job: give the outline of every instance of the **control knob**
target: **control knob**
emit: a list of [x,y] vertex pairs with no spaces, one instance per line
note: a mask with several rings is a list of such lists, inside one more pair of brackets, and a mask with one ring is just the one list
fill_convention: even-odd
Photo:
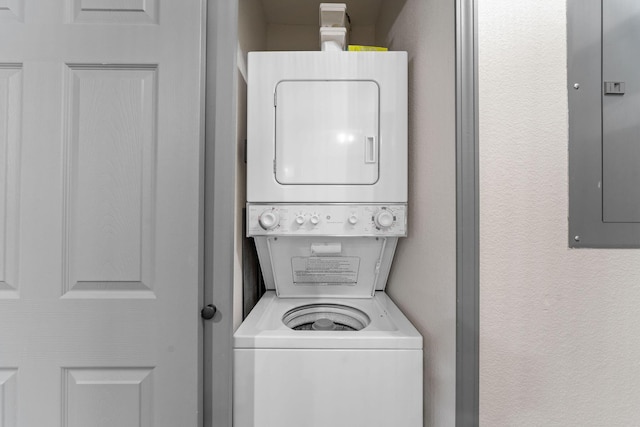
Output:
[[382,229],[391,227],[394,222],[394,217],[393,213],[387,210],[381,210],[375,213],[374,222],[377,227]]
[[296,215],[295,222],[299,225],[303,225],[306,221],[306,216],[302,213],[300,213]]
[[351,225],[355,225],[358,221],[358,216],[354,213],[353,213],[348,217],[348,221]]
[[274,210],[267,210],[262,212],[259,218],[259,223],[262,228],[266,230],[271,230],[277,227],[279,223],[280,219],[278,212]]
[[316,213],[315,213],[310,216],[310,221],[313,225],[317,225],[320,221],[320,218],[318,214]]

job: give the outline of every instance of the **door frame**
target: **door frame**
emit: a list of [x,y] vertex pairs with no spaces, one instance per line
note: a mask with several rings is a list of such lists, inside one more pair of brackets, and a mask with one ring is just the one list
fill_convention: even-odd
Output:
[[[237,1],[227,0],[208,1],[206,17],[206,46],[202,49],[206,56],[205,109],[205,127],[204,246],[204,305],[214,303],[218,309],[216,316],[204,326],[204,426],[232,426],[233,356],[233,255],[234,187],[236,154],[235,133],[236,129],[237,27],[238,8]],[[456,38],[456,228],[457,235],[456,278],[457,299],[456,304],[456,427],[475,426],[479,425],[479,214],[477,53],[477,0],[456,0],[455,32]]]
[[214,304],[217,309],[215,316],[204,323],[203,410],[203,426],[232,427],[233,358],[233,307],[235,191],[236,157],[237,53],[237,1],[225,0],[208,0],[206,18],[206,42],[203,48],[206,63],[205,84],[205,121],[202,125],[205,131],[204,176],[204,300],[202,305]]
[[477,0],[456,0],[456,179],[456,252],[456,295],[456,427],[479,426],[479,176],[478,97]]

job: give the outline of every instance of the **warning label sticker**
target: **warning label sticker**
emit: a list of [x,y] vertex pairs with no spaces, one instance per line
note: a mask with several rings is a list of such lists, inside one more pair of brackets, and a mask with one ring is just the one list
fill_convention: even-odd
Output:
[[292,263],[293,277],[295,285],[355,285],[357,281],[359,264],[359,258],[355,257],[292,257]]

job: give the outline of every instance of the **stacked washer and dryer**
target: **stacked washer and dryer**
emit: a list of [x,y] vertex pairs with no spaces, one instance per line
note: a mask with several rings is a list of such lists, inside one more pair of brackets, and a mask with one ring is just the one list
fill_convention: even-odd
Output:
[[405,52],[251,52],[248,63],[247,232],[254,239],[267,291],[234,334],[234,427],[263,427],[422,426],[422,337],[384,291],[398,238],[407,235],[407,56]]

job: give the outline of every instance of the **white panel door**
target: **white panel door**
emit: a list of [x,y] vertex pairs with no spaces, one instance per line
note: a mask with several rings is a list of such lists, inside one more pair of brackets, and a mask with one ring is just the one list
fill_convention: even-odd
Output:
[[199,315],[201,292],[201,151],[203,6],[202,1],[142,0],[33,0],[0,2],[0,238],[0,427],[167,427],[199,425],[201,416],[201,323]]

